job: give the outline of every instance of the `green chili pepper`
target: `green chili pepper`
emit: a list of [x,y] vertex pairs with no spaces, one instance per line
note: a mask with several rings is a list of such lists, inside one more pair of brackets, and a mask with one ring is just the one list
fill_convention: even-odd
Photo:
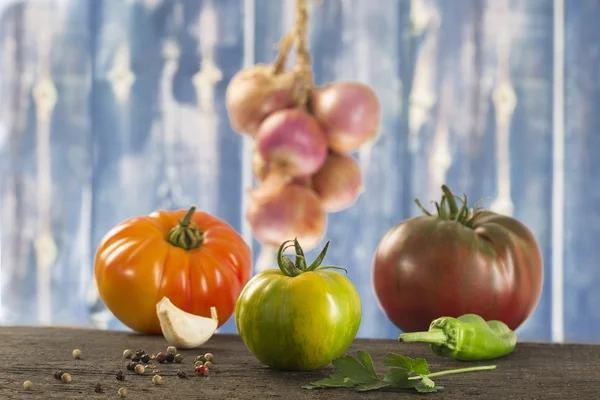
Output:
[[516,346],[517,338],[515,332],[502,322],[497,320],[487,321],[475,314],[466,314],[457,318],[449,317],[442,317],[435,320],[430,324],[429,332],[414,332],[401,334],[397,340],[405,342],[420,342],[429,343],[432,350],[437,355],[465,361],[488,360],[504,356],[512,352]]

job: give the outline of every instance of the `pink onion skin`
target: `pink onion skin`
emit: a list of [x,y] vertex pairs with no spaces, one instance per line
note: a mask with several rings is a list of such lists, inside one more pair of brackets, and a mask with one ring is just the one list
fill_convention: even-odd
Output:
[[256,134],[262,121],[270,114],[275,111],[291,107],[295,104],[294,91],[296,77],[293,72],[285,72],[278,74],[274,74],[274,66],[259,64],[247,69],[243,69],[233,76],[226,90],[226,106],[231,126],[234,131],[247,134],[253,138]]
[[268,116],[260,126],[256,139],[257,150],[268,165],[270,171],[277,170],[293,178],[311,176],[323,165],[328,153],[326,134],[314,117],[302,109],[295,108],[277,111]]
[[323,240],[327,226],[327,215],[321,206],[320,199],[313,190],[306,186],[290,183],[276,190],[264,195],[251,195],[251,200],[246,212],[246,218],[256,239],[263,244],[278,247],[284,239],[297,237],[305,251],[313,249]]
[[328,136],[328,142],[330,149],[340,153],[346,153],[358,151],[362,145],[374,139],[380,124],[381,114],[381,107],[376,93],[368,86],[359,82],[347,81],[340,81],[311,89],[310,103],[312,112],[324,128]]
[[322,206],[326,212],[335,213],[350,207],[355,203],[363,189],[362,172],[360,166],[356,160],[349,155],[334,152],[330,152],[325,162],[322,167],[312,178],[312,187],[320,198]]

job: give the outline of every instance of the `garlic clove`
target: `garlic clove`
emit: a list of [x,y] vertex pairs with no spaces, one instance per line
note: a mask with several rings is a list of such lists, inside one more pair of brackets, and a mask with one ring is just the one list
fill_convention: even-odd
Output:
[[218,326],[218,319],[216,307],[211,307],[211,318],[204,317],[189,313],[175,306],[167,297],[163,297],[156,305],[157,314],[163,335],[166,339],[169,345],[179,348],[189,349],[198,347],[207,342],[214,334]]

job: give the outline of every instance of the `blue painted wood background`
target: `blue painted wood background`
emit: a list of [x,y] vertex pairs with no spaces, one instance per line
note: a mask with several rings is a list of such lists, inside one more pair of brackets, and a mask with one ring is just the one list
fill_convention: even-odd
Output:
[[[224,219],[250,239],[243,217],[244,191],[251,180],[248,142],[230,130],[223,97],[230,77],[246,65],[274,59],[274,45],[293,23],[293,1],[255,0],[1,0],[0,5],[0,323],[92,325],[113,329],[124,329],[99,302],[92,276],[94,249],[107,230],[124,219],[160,208],[188,208],[191,203]],[[600,117],[595,113],[600,96],[600,2],[552,0],[316,0],[311,15],[310,41],[316,83],[352,78],[369,84],[379,93],[384,115],[378,140],[357,154],[364,171],[366,191],[353,208],[330,216],[327,235],[334,242],[328,262],[347,266],[364,302],[364,315],[359,337],[395,337],[398,332],[379,309],[370,285],[370,259],[381,236],[394,224],[418,212],[412,199],[437,200],[443,182],[472,198],[491,197],[486,206],[516,216],[532,229],[544,250],[545,284],[539,307],[518,332],[522,340],[600,342],[599,284],[600,176]],[[215,79],[212,86],[201,79],[211,69]],[[236,332],[232,318],[221,330]],[[256,258],[262,249],[253,242]]]

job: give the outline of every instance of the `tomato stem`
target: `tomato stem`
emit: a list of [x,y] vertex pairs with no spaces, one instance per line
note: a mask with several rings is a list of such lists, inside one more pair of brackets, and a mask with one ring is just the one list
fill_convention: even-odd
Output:
[[455,196],[448,187],[447,185],[442,185],[442,191],[444,192],[448,205],[450,209],[449,216],[450,219],[455,220],[458,218],[459,210],[457,204],[455,200]]
[[[277,258],[278,265],[283,274],[287,276],[294,277],[306,272],[313,272],[318,270],[331,269],[343,270],[347,274],[348,272],[345,268],[332,265],[321,265],[322,262],[326,254],[330,241],[328,241],[323,249],[314,261],[308,267],[307,265],[303,250],[296,237],[295,239],[284,241],[279,248]],[[285,250],[293,246],[295,249],[296,263],[293,262],[290,257],[284,255]]]
[[[436,209],[438,218],[444,220],[455,221],[469,227],[473,227],[476,218],[483,209],[480,206],[484,199],[480,199],[471,211],[469,208],[467,196],[465,193],[462,197],[454,194],[446,184],[441,187],[443,194],[440,202],[434,202]],[[419,199],[415,199],[414,201],[419,208],[426,216],[435,217],[435,216],[425,209]],[[456,198],[462,203],[460,209],[457,203]]]
[[204,232],[191,220],[196,210],[196,206],[192,206],[185,215],[179,222],[170,232],[167,241],[174,246],[179,247],[185,250],[191,250],[200,247],[204,241]]

